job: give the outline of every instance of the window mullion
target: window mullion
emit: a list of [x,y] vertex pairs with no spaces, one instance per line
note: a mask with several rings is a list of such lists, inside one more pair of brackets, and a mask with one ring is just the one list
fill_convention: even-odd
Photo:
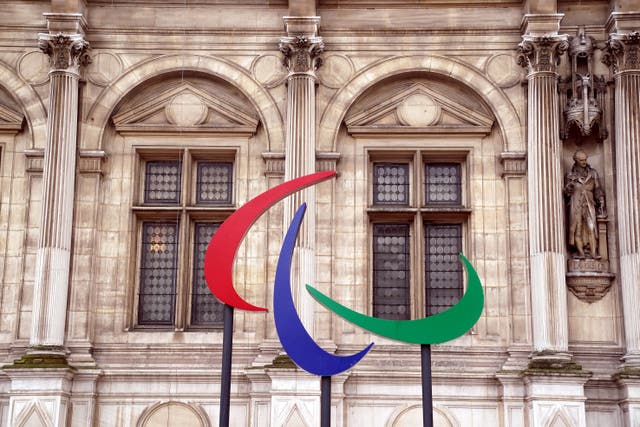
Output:
[[186,212],[185,208],[191,204],[192,195],[191,190],[192,171],[191,160],[188,148],[181,152],[182,160],[182,175],[181,188],[182,196],[180,201],[181,205],[180,216],[180,236],[178,257],[179,255],[176,296],[176,314],[175,331],[183,331],[187,324],[186,320],[188,312],[187,308],[188,300],[187,296],[188,292],[188,284],[189,270],[188,266],[189,252],[189,243],[192,237],[190,219]]

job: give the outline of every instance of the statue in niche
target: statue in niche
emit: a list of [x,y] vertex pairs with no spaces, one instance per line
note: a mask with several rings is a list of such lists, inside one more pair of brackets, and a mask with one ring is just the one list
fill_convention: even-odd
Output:
[[573,156],[574,164],[570,172],[565,175],[565,183],[564,192],[569,204],[569,245],[578,252],[572,257],[580,259],[590,258],[595,259],[601,259],[598,247],[598,227],[596,215],[603,216],[605,211],[605,200],[597,172],[587,162],[588,156],[583,150],[577,150]]

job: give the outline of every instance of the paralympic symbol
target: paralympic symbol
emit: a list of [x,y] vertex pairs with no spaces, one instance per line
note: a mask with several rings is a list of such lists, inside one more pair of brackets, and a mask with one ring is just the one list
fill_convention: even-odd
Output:
[[[466,292],[456,305],[440,313],[414,320],[390,320],[373,317],[349,309],[308,284],[305,288],[313,298],[329,310],[349,322],[374,334],[402,342],[425,345],[442,343],[456,338],[467,332],[478,321],[484,306],[484,296],[480,279],[472,265],[463,254],[459,254],[467,273],[468,283]],[[335,375],[351,368],[367,354],[374,344],[370,344],[355,354],[344,356],[327,352],[319,346],[306,330],[296,311],[291,290],[290,271],[295,242],[306,211],[306,202],[296,212],[285,236],[276,269],[273,299],[273,312],[276,329],[284,350],[299,367],[315,375],[324,376]],[[205,278],[211,292],[223,303],[235,308],[251,311],[268,311],[263,307],[256,306],[241,298],[235,289],[232,278],[233,262],[240,243],[251,226],[269,208],[288,195],[336,176],[335,170],[306,175],[283,183],[257,196],[242,206],[223,223],[212,237],[206,251],[204,263]]]

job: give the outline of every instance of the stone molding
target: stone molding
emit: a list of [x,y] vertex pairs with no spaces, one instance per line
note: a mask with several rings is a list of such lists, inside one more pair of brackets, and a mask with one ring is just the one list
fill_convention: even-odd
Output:
[[568,36],[564,35],[553,35],[537,36],[523,35],[523,40],[518,46],[518,56],[517,58],[518,64],[527,69],[530,75],[541,72],[550,72],[555,73],[561,57],[569,48]]
[[636,31],[625,34],[613,33],[609,35],[609,39],[606,43],[606,47],[605,52],[602,57],[602,62],[611,68],[613,73],[617,73],[627,71],[633,71],[640,72],[639,47],[640,49],[640,32]]
[[527,167],[527,163],[526,152],[504,152],[500,154],[500,160],[502,164],[503,168],[501,176],[503,177],[508,176],[522,176],[526,175]]
[[24,115],[4,105],[0,104],[0,134],[4,133],[7,134],[16,134],[22,129],[22,125],[24,120]]
[[49,56],[51,69],[52,72],[68,72],[79,75],[81,67],[86,65],[91,61],[88,53],[90,48],[89,42],[86,41],[82,35],[78,34],[67,35],[62,33],[57,34],[39,34],[38,46],[43,52]]
[[287,36],[282,38],[279,45],[279,50],[284,54],[283,61],[284,67],[288,69],[289,75],[304,74],[315,77],[315,72],[322,64],[322,59],[320,56],[324,50],[324,43],[321,37],[316,36],[298,35],[293,36]]

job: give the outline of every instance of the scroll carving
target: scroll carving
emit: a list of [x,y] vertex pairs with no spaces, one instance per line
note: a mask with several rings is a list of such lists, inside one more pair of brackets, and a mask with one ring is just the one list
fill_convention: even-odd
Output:
[[611,34],[606,44],[606,50],[602,57],[602,62],[611,68],[614,73],[625,71],[634,70],[640,71],[640,63],[638,55],[638,51],[640,47],[640,32],[637,31],[626,34]]
[[59,33],[54,35],[48,34],[40,34],[39,39],[39,48],[50,57],[50,65],[53,71],[65,71],[79,74],[81,65],[82,67],[90,63],[89,53],[90,45],[81,35],[67,35]]
[[289,70],[289,74],[310,74],[315,76],[315,72],[322,64],[322,59],[320,56],[324,50],[324,44],[321,37],[312,36],[312,37],[296,35],[298,36],[286,37],[282,38],[279,47],[280,51],[284,54],[283,65]]
[[530,73],[541,72],[555,72],[560,61],[562,54],[568,50],[569,44],[565,35],[549,36],[527,36],[525,35],[522,42],[518,45],[518,55],[517,60],[519,65],[526,68]]

